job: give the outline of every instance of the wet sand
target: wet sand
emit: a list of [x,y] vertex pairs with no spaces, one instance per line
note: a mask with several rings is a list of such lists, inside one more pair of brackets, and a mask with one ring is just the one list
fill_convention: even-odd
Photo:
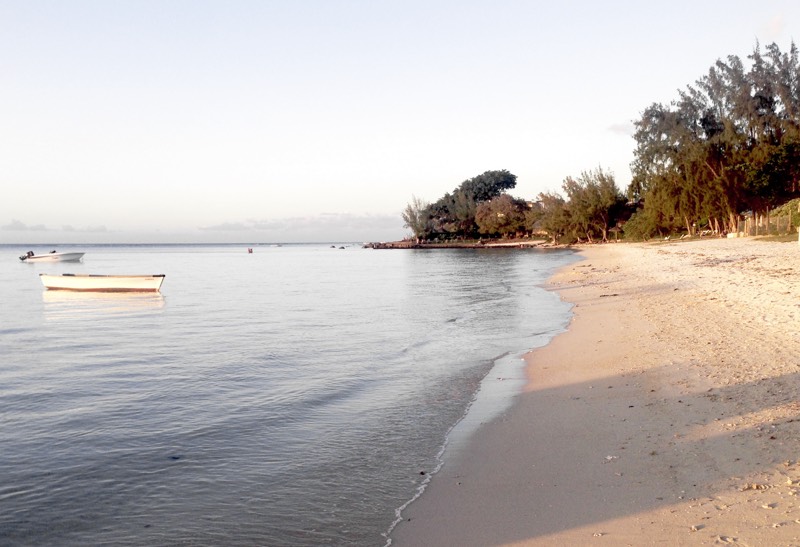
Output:
[[422,496],[403,511],[403,520],[391,534],[393,546],[588,545],[800,545],[800,313],[800,245],[745,239],[707,239],[649,244],[612,244],[581,249],[584,260],[556,274],[550,286],[575,306],[570,330],[527,356],[529,384],[509,411],[479,429],[467,445],[449,456]]

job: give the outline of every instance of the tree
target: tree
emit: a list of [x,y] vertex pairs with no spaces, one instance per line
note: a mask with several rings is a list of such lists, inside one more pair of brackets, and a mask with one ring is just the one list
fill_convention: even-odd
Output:
[[475,218],[478,204],[473,195],[461,189],[457,189],[452,195],[452,205],[450,210],[455,221],[456,229],[457,233],[462,236],[470,236],[475,234],[477,227]]
[[644,233],[678,229],[682,225],[691,235],[696,225],[706,224],[719,229],[736,230],[740,215],[747,211],[759,214],[799,194],[800,110],[800,58],[793,42],[789,53],[782,53],[776,44],[770,44],[763,55],[758,43],[748,58],[751,65],[748,70],[740,58],[732,55],[715,63],[694,85],[679,93],[679,99],[667,105],[655,104],[645,110],[636,124],[636,153],[632,164],[633,180],[628,189],[629,197],[644,201],[644,213],[636,218]]
[[406,207],[402,214],[403,219],[405,222],[404,227],[410,228],[417,242],[426,237],[430,231],[430,204],[412,195],[412,200]]
[[462,183],[459,188],[465,194],[476,203],[488,201],[498,196],[505,191],[515,187],[517,177],[506,170],[499,170],[495,171],[487,171],[480,175],[467,180]]
[[558,244],[561,237],[566,234],[569,227],[569,216],[565,199],[556,193],[549,192],[539,194],[538,199],[534,206],[527,215],[528,222],[531,228],[536,231],[542,231],[549,236],[553,244]]
[[507,194],[502,194],[477,206],[475,218],[480,234],[507,236],[522,231],[525,224],[525,211],[527,207],[526,203]]
[[453,193],[447,193],[430,207],[433,230],[440,233],[447,233],[458,236],[466,236],[474,234],[476,230],[475,219],[476,203],[471,196],[457,188]]
[[451,192],[449,192],[430,206],[431,231],[458,237],[469,237],[477,235],[478,229],[475,218],[478,206],[482,203],[491,200],[516,185],[516,176],[505,170],[487,171],[480,175],[464,181]]
[[569,199],[569,204],[568,208],[570,223],[579,238],[582,234],[591,242],[594,235],[599,237],[606,243],[608,231],[616,222],[616,217],[624,204],[625,199],[617,188],[613,175],[599,168],[593,171],[583,172],[577,180],[569,177],[563,182],[563,188]]

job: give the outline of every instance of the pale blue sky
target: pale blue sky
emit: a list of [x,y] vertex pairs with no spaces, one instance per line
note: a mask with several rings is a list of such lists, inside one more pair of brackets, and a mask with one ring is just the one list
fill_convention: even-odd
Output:
[[408,233],[399,214],[414,195],[430,202],[485,170],[506,169],[519,176],[514,195],[531,200],[540,192],[559,190],[563,179],[600,166],[613,172],[621,189],[628,185],[634,146],[631,123],[650,103],[675,100],[678,91],[702,76],[717,59],[733,54],[745,59],[758,41],[788,50],[800,23],[800,1],[684,0],[656,4],[634,1],[313,1],[72,1],[0,0],[0,243],[332,241],[397,240]]

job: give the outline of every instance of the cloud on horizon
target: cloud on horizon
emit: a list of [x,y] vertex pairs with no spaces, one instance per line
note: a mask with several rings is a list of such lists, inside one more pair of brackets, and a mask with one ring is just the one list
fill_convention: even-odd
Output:
[[42,224],[32,225],[28,225],[16,219],[12,219],[10,223],[0,227],[1,230],[6,231],[29,232],[57,232],[59,231],[75,233],[105,233],[109,231],[105,225],[90,226],[83,228],[76,228],[70,225],[63,225],[60,229],[48,227]]
[[22,222],[16,219],[12,219],[10,223],[1,227],[2,230],[9,231],[50,231],[46,226],[41,224],[29,226]]
[[246,231],[252,229],[252,227],[246,223],[238,222],[226,222],[221,224],[204,227],[199,227],[199,230],[204,231],[212,231],[231,232]]
[[253,242],[338,242],[387,241],[401,239],[408,235],[399,212],[395,215],[377,215],[338,213],[325,213],[314,216],[236,221],[230,221],[189,229],[169,229],[154,227],[148,231],[133,229],[110,229],[103,225],[80,227],[65,224],[57,228],[42,225],[29,225],[16,219],[0,227],[0,242],[33,244],[118,243],[153,243],[166,242],[171,243],[194,242],[210,243]]
[[402,220],[400,215],[357,215],[345,213],[323,213],[316,216],[261,220],[249,220],[242,222],[225,222],[220,224],[200,227],[199,230],[206,232],[236,232],[247,231],[277,233],[300,235],[317,232],[322,235],[338,232],[351,233],[364,233],[391,230],[397,231],[402,230]]
[[62,230],[66,232],[96,233],[102,233],[109,232],[105,225],[91,226],[84,228],[75,228],[70,225],[62,225]]

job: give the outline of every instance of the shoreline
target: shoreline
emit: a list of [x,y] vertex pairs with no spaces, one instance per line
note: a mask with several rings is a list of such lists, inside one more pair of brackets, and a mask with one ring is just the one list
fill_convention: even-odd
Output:
[[391,535],[392,545],[612,545],[732,543],[790,545],[800,538],[800,436],[800,305],[800,245],[745,239],[717,239],[660,244],[623,244],[581,248],[582,260],[555,274],[548,286],[573,305],[573,319],[567,331],[526,356],[529,384],[506,413],[478,429],[464,448],[447,460],[420,498],[406,508]]
[[411,240],[406,240],[387,242],[376,242],[364,243],[362,247],[379,250],[396,249],[475,249],[498,248],[567,248],[571,246],[554,245],[543,239],[519,238],[503,239],[471,240],[417,243]]

